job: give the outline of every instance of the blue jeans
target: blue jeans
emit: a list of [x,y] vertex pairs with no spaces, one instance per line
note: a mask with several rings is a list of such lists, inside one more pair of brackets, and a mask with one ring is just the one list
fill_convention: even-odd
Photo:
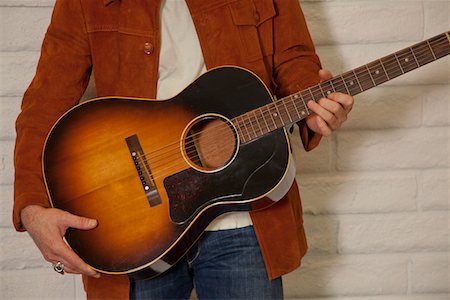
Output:
[[130,293],[132,299],[188,299],[194,286],[199,299],[283,299],[283,293],[281,277],[270,281],[267,275],[262,255],[252,226],[242,228],[227,230],[205,232],[201,238],[181,260],[167,272],[153,279],[137,281],[132,283]]

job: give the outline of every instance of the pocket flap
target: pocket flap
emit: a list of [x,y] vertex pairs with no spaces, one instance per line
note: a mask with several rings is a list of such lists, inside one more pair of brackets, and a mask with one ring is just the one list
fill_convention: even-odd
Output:
[[231,4],[231,12],[234,24],[239,25],[249,25],[258,26],[265,21],[269,19],[274,17],[276,13],[274,7],[273,0],[245,0],[241,1],[237,1]]

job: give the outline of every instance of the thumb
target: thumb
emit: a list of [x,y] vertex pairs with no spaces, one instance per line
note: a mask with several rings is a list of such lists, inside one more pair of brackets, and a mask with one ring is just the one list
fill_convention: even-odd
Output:
[[319,72],[319,75],[321,82],[328,80],[332,78],[332,73],[329,71],[325,69],[321,69]]
[[67,213],[64,218],[65,224],[68,227],[85,230],[87,230],[95,228],[98,224],[97,220],[84,217],[77,216],[69,213]]

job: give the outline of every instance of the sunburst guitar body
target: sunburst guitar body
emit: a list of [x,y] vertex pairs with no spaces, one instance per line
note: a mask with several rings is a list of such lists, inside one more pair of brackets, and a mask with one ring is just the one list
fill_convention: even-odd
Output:
[[43,151],[43,166],[45,182],[53,207],[81,216],[97,219],[99,224],[95,229],[86,231],[71,229],[66,233],[66,240],[75,252],[92,267],[101,272],[113,274],[129,274],[134,278],[151,277],[160,274],[176,263],[188,250],[214,218],[226,212],[261,209],[273,203],[265,195],[275,188],[284,177],[290,160],[289,144],[285,130],[281,128],[270,132],[261,132],[261,126],[241,116],[272,102],[271,95],[261,81],[252,73],[237,67],[221,67],[207,72],[173,98],[161,101],[145,99],[117,98],[98,98],[78,105],[61,117],[49,134]]
[[308,101],[317,101],[334,92],[356,95],[437,60],[450,54],[450,31],[439,35],[394,53],[274,102],[268,90],[257,76],[246,70],[236,67],[220,67],[205,73],[174,98],[162,101],[144,99],[100,98],[78,105],[61,117],[49,133],[43,152],[43,172],[49,196],[53,206],[81,216],[98,219],[98,226],[89,232],[72,229],[65,234],[67,241],[77,254],[99,272],[115,274],[129,274],[133,278],[142,278],[155,276],[167,270],[182,257],[214,218],[226,212],[262,209],[274,203],[266,195],[276,188],[283,179],[290,162],[289,144],[285,127],[304,119],[311,114],[307,105]]

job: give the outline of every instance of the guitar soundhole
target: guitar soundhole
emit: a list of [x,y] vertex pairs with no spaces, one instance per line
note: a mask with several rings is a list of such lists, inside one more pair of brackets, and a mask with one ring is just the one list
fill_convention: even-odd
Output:
[[184,140],[184,154],[185,158],[192,167],[203,172],[212,172],[225,168],[233,159],[237,152],[238,142],[235,128],[230,121],[220,116],[212,115],[206,115],[193,120],[185,132]]

